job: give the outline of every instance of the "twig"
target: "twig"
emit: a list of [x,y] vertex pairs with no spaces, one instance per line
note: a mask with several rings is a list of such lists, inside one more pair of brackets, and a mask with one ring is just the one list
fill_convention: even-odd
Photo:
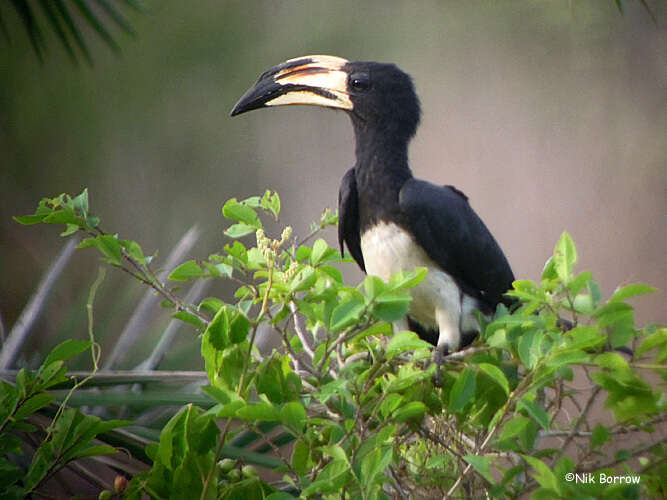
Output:
[[292,476],[295,481],[298,481],[299,476],[296,472],[291,465],[291,461],[283,455],[278,446],[257,426],[253,425],[248,425],[256,434],[260,436],[265,443],[271,448],[276,456],[282,461],[284,465]]
[[306,340],[305,333],[302,328],[298,320],[298,312],[296,304],[292,300],[289,305],[290,309],[294,316],[295,331],[301,343],[304,350],[308,355],[310,357],[311,363],[313,362],[315,355],[314,351],[310,347]]
[[[171,345],[178,331],[184,323],[180,320],[172,319],[164,331],[157,344],[149,356],[135,367],[135,370],[152,370],[156,368],[165,356]],[[188,303],[193,303],[204,294],[205,290],[210,286],[211,280],[198,280],[191,288],[185,296],[184,301]]]
[[[156,304],[159,298],[152,290],[147,290],[144,296],[121,333],[115,345],[113,350],[106,360],[103,370],[109,370],[123,361],[131,351],[131,347],[144,331],[144,323],[149,312]],[[158,274],[158,279],[162,280],[166,279],[168,271],[176,266],[183,256],[189,252],[199,238],[200,232],[197,226],[193,226],[190,230],[187,231],[174,248],[168,257],[163,271]]]
[[389,469],[390,474],[395,483],[394,488],[398,493],[402,499],[407,500],[409,500],[409,495],[405,491],[403,486],[402,486],[394,469],[391,465]]
[[601,391],[601,387],[597,386],[593,391],[583,410],[578,418],[576,423],[572,429],[570,430],[569,434],[561,448],[558,454],[553,458],[553,463],[556,463],[565,452],[565,451],[569,445],[576,436],[576,433],[579,432],[579,428],[586,419],[589,412],[594,402],[598,395]]
[[435,443],[444,448],[454,455],[459,459],[463,459],[463,455],[454,449],[438,436],[431,432],[426,428],[421,428],[418,432],[421,436]]
[[447,360],[460,359],[475,353],[487,351],[489,350],[489,347],[483,346],[475,346],[469,347],[464,349],[460,351],[453,352],[447,355],[444,359]]
[[[468,463],[463,471],[459,476],[455,482],[445,495],[445,498],[450,498],[459,485],[472,467],[472,464]],[[496,429],[499,427],[497,423],[489,432],[485,439],[479,447],[474,454],[477,454],[484,450],[484,449],[488,444],[494,434]]]
[[74,252],[79,242],[79,238],[72,238],[63,248],[38,285],[35,292],[23,310],[10,332],[0,351],[0,370],[8,369],[14,362],[23,344],[28,340],[31,328],[41,312],[52,289]]

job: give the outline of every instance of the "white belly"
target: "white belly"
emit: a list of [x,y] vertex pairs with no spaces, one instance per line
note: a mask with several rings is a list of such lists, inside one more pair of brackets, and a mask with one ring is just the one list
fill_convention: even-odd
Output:
[[361,247],[367,273],[388,280],[394,272],[413,270],[417,267],[425,267],[429,270],[426,278],[416,287],[410,290],[413,299],[410,306],[409,315],[424,327],[439,330],[438,346],[447,343],[450,350],[457,350],[460,344],[460,332],[478,329],[477,321],[472,312],[478,304],[475,299],[461,292],[455,281],[434,262],[405,230],[392,223],[380,223],[362,234]]

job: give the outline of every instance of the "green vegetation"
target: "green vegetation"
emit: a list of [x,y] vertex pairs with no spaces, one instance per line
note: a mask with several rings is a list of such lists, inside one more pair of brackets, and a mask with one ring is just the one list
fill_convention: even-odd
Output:
[[[197,392],[172,391],[171,406],[181,398],[197,401],[178,408],[144,450],[132,453],[150,467],[116,488],[103,491],[99,497],[202,498],[366,498],[514,498],[529,492],[532,498],[659,498],[665,496],[665,441],[657,431],[667,418],[664,391],[667,328],[652,325],[637,329],[628,299],[654,290],[639,283],[619,288],[605,301],[589,272],[576,273],[577,251],[571,238],[564,232],[543,272],[541,282],[517,280],[511,293],[521,304],[514,312],[500,306],[492,320],[484,321],[483,336],[467,349],[446,358],[442,387],[435,387],[430,346],[411,332],[392,332],[391,323],[406,314],[410,301],[408,290],[425,278],[425,269],[394,275],[388,283],[370,275],[357,287],[344,284],[338,265],[346,261],[322,239],[308,243],[322,229],[336,223],[336,217],[326,212],[305,240],[297,242],[288,226],[276,237],[268,236],[267,221],[278,221],[281,203],[277,193],[226,202],[222,214],[233,222],[225,234],[233,240],[206,260],[185,262],[170,272],[169,281],[228,280],[237,286],[232,301],[211,297],[191,305],[179,297],[178,290],[158,278],[140,244],[100,230],[100,219],[90,214],[86,190],[76,198],[66,195],[42,200],[34,214],[15,218],[20,224],[63,224],[63,236],[86,233],[79,247],[98,249],[104,261],[153,288],[177,318],[197,328],[208,382]],[[38,431],[28,420],[32,414],[44,413],[55,399],[47,390],[67,381],[64,360],[92,348],[94,371],[74,388],[85,397],[88,387],[103,386],[95,377],[99,353],[93,339],[92,290],[89,341],[68,341],[52,351],[35,374],[23,369],[12,384],[2,383],[0,489],[14,499],[38,490],[50,476],[70,461],[114,450],[103,442],[115,427],[131,422],[106,421],[60,405],[27,471],[12,460],[22,444],[16,433],[30,434]],[[640,477],[639,484],[566,481],[567,473]],[[151,436],[150,429],[137,418],[124,435]],[[119,399],[151,405],[151,391],[139,398],[126,390]],[[279,346],[261,353],[256,344],[261,335]],[[118,384],[139,386],[145,382],[129,373]],[[591,417],[600,402],[606,411],[604,420]],[[631,357],[614,349],[629,345],[635,350]],[[573,324],[564,332],[562,318]]]

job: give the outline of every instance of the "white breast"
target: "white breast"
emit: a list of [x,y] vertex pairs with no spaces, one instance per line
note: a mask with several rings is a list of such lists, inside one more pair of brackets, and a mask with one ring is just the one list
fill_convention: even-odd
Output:
[[362,234],[361,247],[367,273],[388,280],[394,272],[413,270],[417,267],[426,267],[428,271],[427,277],[418,286],[411,290],[413,300],[410,307],[410,316],[425,327],[439,329],[440,333],[438,344],[448,343],[450,350],[456,350],[460,342],[460,329],[466,331],[475,329],[476,320],[472,314],[476,306],[475,299],[463,294],[451,276],[441,269],[425,252],[408,232],[393,223],[380,223]]

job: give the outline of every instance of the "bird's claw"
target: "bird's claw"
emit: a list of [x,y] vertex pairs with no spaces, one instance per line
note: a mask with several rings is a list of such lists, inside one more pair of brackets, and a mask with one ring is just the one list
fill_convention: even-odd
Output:
[[433,354],[433,362],[435,363],[436,369],[434,379],[434,385],[437,387],[442,387],[443,383],[441,370],[444,363],[444,358],[448,355],[449,351],[449,347],[447,344],[443,344],[436,347]]

